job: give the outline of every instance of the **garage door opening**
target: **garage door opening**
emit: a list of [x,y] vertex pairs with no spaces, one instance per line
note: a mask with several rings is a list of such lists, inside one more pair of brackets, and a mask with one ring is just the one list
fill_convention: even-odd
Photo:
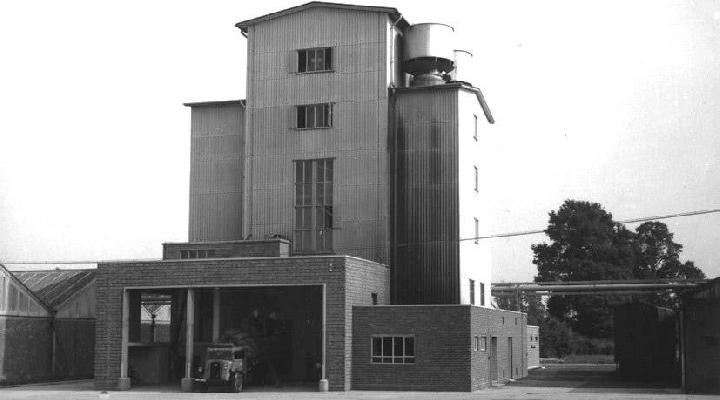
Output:
[[[323,288],[320,284],[304,286],[258,286],[184,289],[128,289],[129,308],[128,373],[133,386],[146,385],[177,385],[189,372],[193,378],[206,379],[210,368],[218,368],[216,364],[208,363],[208,355],[221,354],[213,350],[222,344],[236,349],[236,356],[244,359],[243,376],[243,390],[267,390],[277,387],[315,388],[322,376]],[[210,390],[232,389],[230,381],[227,388],[221,387],[224,382],[212,382]],[[192,349],[186,346],[190,337]],[[188,311],[188,299],[193,303]],[[193,333],[188,335],[188,325]],[[201,384],[196,390],[204,390]],[[188,316],[193,319],[188,323]]]

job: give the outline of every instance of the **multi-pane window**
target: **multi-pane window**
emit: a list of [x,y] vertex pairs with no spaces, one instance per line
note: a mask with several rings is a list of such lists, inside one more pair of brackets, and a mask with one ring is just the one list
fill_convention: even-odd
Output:
[[371,359],[372,363],[405,364],[413,364],[415,361],[414,336],[406,335],[398,335],[394,336],[373,336],[371,346]]
[[295,162],[296,177],[295,182],[295,208],[296,214],[294,247],[297,252],[331,252],[333,247],[332,235],[333,221],[333,159],[318,159],[314,160],[299,160]]
[[328,128],[333,126],[333,105],[330,103],[321,103],[323,104],[302,105],[297,107],[297,128],[303,129],[312,128]]
[[483,306],[485,305],[485,287],[484,283],[481,282],[480,285],[480,305]]
[[473,279],[469,279],[470,300],[470,304],[474,305],[475,303],[475,282]]
[[298,72],[311,72],[328,71],[332,70],[332,53],[331,48],[314,48],[312,49],[304,49],[298,51]]

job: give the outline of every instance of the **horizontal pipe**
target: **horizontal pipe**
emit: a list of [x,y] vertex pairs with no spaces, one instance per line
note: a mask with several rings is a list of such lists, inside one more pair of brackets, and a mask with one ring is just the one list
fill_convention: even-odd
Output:
[[590,290],[604,291],[627,290],[659,290],[696,287],[699,284],[611,284],[602,284],[598,285],[573,285],[569,286],[565,285],[525,285],[514,287],[506,287],[500,288],[492,287],[492,292],[514,292],[519,291],[545,291],[560,292],[567,291]]
[[645,280],[636,279],[632,280],[604,280],[582,281],[559,281],[537,282],[507,282],[493,283],[492,287],[515,287],[519,285],[571,285],[594,284],[619,284],[640,283],[644,284],[659,283],[699,284],[708,282],[708,279],[691,279],[683,280],[661,279],[649,279]]
[[[542,296],[549,295],[568,296],[591,295],[616,295],[655,294],[655,291],[645,290],[621,290],[613,291],[609,290],[597,291],[588,290],[586,291],[564,291],[560,292],[542,291],[535,291],[534,294]],[[499,297],[513,297],[517,295],[517,292],[509,292],[504,291],[500,292],[492,292],[492,296]]]

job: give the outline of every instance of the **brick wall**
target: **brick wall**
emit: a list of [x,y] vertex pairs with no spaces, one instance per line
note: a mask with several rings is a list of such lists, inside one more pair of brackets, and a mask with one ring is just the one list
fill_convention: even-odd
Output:
[[[469,306],[459,305],[423,305],[419,306],[393,306],[353,307],[353,335],[355,342],[353,348],[352,390],[423,390],[466,391],[470,390],[470,319]],[[371,364],[371,336],[375,335],[415,335],[415,364]]]
[[685,384],[687,392],[708,393],[720,393],[720,299],[686,299],[683,309],[683,315],[685,354]]
[[285,257],[289,256],[289,241],[282,239],[270,239],[266,240],[221,241],[215,242],[175,243],[163,243],[163,259],[167,260],[176,259],[181,259],[181,250],[214,250],[214,256],[209,258],[253,257]]
[[[523,313],[479,307],[471,307],[471,335],[473,341],[475,336],[482,337],[487,337],[487,347],[485,351],[472,351],[471,372],[472,390],[476,390],[490,383],[491,374],[492,338],[497,337],[497,380],[502,381],[512,378],[517,379],[527,376],[526,341],[526,317]],[[512,354],[510,354],[508,338],[512,338]]]
[[0,316],[0,384],[10,384],[23,383],[46,380],[52,377],[52,341],[51,318],[44,318]]
[[97,311],[95,369],[95,384],[98,389],[111,389],[116,387],[120,372],[122,291],[126,287],[167,287],[249,285],[289,285],[326,284],[326,374],[331,390],[349,390],[350,354],[352,341],[350,313],[352,304],[370,301],[370,291],[377,291],[384,301],[387,297],[387,270],[385,266],[356,258],[341,256],[319,256],[313,257],[195,260],[99,264],[97,279]]
[[[469,391],[479,389],[490,382],[490,357],[493,337],[497,337],[497,356],[498,380],[527,376],[526,341],[526,314],[465,305],[438,305],[398,306],[353,307],[353,334],[352,389],[357,390],[421,390],[444,391]],[[415,363],[411,365],[397,364],[375,364],[371,362],[371,339],[373,335],[415,335]],[[481,344],[475,351],[475,337],[487,337],[487,346],[484,351]],[[513,349],[510,355],[508,341],[509,337],[513,338]],[[510,369],[510,357],[512,357],[512,375]]]

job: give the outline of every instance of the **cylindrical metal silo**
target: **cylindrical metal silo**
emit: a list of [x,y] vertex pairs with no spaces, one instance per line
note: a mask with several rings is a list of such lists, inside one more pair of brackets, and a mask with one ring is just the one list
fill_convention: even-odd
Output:
[[471,84],[474,80],[473,72],[473,55],[469,50],[455,49],[454,52],[454,69],[450,73],[450,81],[466,82]]
[[436,23],[423,23],[410,26],[404,35],[403,69],[414,77],[412,85],[417,86],[440,84],[444,83],[443,75],[453,70],[454,50],[454,29],[448,25]]

